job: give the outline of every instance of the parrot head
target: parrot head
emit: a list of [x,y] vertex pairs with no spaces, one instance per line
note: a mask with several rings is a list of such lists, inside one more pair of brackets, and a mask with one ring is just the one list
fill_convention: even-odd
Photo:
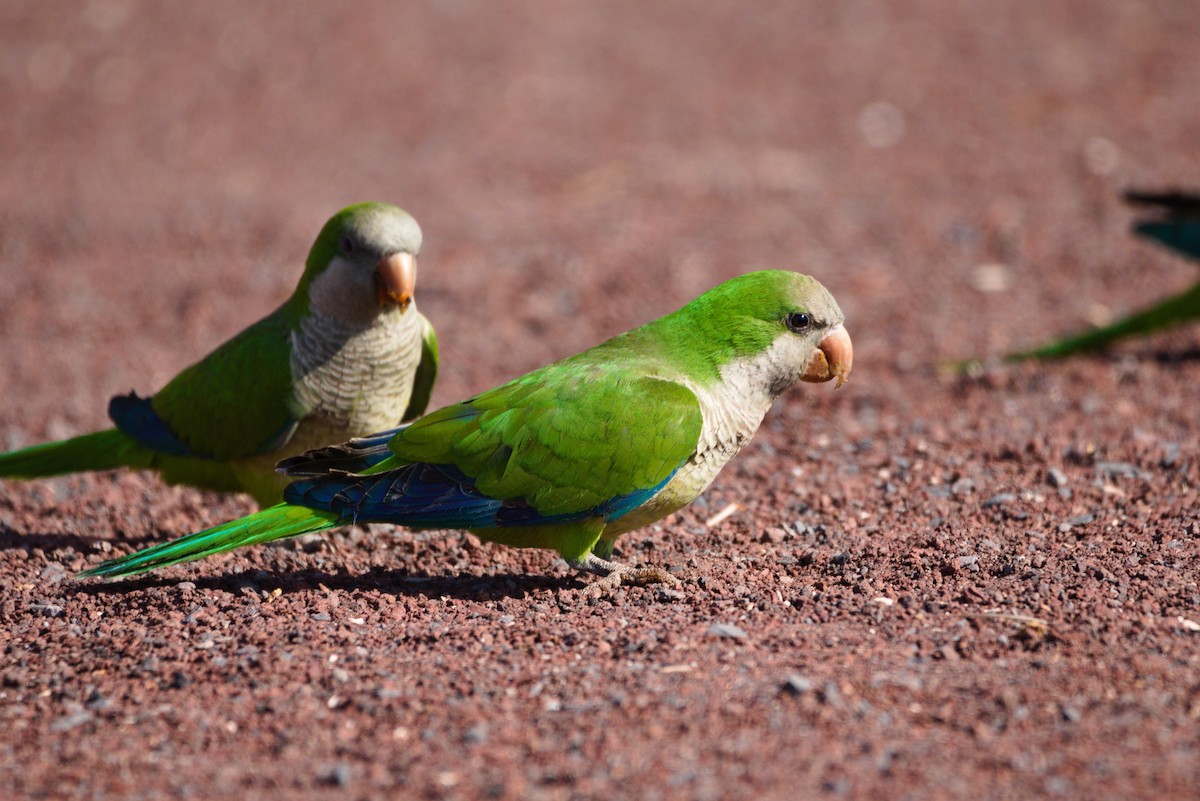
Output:
[[836,380],[839,387],[848,379],[853,363],[853,346],[844,325],[844,316],[832,295],[814,278],[785,270],[768,270],[746,274],[717,286],[680,310],[677,329],[687,332],[690,350],[726,378],[733,370],[760,385],[773,398],[798,381],[821,382]]
[[411,306],[415,292],[416,262],[422,239],[420,228],[414,218],[396,206],[380,203],[362,203],[345,208],[332,217],[321,230],[310,252],[298,292],[313,309],[345,320],[368,321],[386,311],[404,312]]

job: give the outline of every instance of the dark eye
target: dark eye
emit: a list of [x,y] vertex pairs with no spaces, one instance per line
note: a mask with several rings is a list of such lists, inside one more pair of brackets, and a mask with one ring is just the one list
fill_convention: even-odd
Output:
[[347,236],[342,238],[341,243],[341,248],[344,253],[348,255],[354,253],[354,243],[350,237]]
[[800,333],[807,331],[810,327],[812,323],[812,318],[807,312],[791,312],[784,319],[785,326],[793,332]]

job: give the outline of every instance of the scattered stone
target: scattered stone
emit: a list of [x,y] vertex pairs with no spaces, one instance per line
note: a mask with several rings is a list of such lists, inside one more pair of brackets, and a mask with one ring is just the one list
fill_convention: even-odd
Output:
[[1001,493],[992,496],[983,502],[982,506],[986,509],[1000,506],[1017,500],[1017,496],[1012,493]]
[[350,766],[345,762],[339,762],[334,765],[326,768],[318,775],[321,781],[332,786],[345,787],[349,785],[352,777]]
[[62,717],[54,721],[50,727],[53,732],[57,733],[61,733],[70,731],[93,720],[95,716],[89,711],[81,710]]
[[814,682],[810,679],[799,673],[794,673],[789,675],[784,679],[781,689],[786,693],[798,696],[809,692],[813,690],[815,686]]
[[706,631],[707,636],[730,639],[743,640],[748,639],[748,634],[742,629],[734,624],[720,623],[714,623]]
[[1096,517],[1090,513],[1084,513],[1071,518],[1063,522],[1058,525],[1058,531],[1064,533],[1070,531],[1073,527],[1084,525],[1093,522]]
[[1173,468],[1178,464],[1181,454],[1181,445],[1177,442],[1167,442],[1163,444],[1163,455],[1160,461],[1160,466],[1164,468]]
[[764,530],[760,536],[760,542],[765,543],[778,544],[783,542],[787,538],[787,533],[783,528],[773,527]]
[[1135,479],[1150,479],[1150,474],[1131,463],[1125,462],[1115,462],[1099,461],[1094,466],[1098,477],[1108,479],[1118,478]]
[[974,493],[977,484],[970,478],[961,478],[950,484],[950,493],[956,496],[968,495]]
[[488,725],[485,723],[480,723],[466,730],[463,735],[462,740],[464,744],[471,745],[477,745],[485,743],[488,737]]
[[827,680],[817,695],[822,703],[832,707],[839,708],[843,705],[843,697],[837,684],[832,680]]
[[1047,470],[1047,481],[1053,487],[1061,489],[1067,487],[1069,482],[1065,472],[1056,467],[1052,467]]

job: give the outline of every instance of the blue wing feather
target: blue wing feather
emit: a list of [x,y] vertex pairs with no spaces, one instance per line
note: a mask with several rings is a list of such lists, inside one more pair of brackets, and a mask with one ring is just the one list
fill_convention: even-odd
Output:
[[179,439],[151,406],[152,397],[140,397],[132,391],[129,395],[113,397],[109,402],[108,413],[117,428],[140,444],[156,452],[176,456],[205,456],[193,452],[186,443]]
[[346,519],[365,522],[387,522],[418,529],[431,528],[480,529],[557,524],[595,518],[614,520],[638,508],[665,486],[674,472],[657,485],[615,497],[593,508],[568,514],[544,515],[522,499],[500,500],[486,496],[476,488],[474,481],[455,466],[416,463],[371,476],[323,476],[294,482],[286,488],[284,498],[289,503],[342,514]]
[[[158,453],[174,456],[207,459],[216,458],[213,454],[197,450],[181,439],[155,410],[152,404],[153,397],[141,397],[132,391],[129,395],[115,396],[109,402],[108,413],[116,428],[140,444]],[[273,451],[283,447],[291,438],[298,424],[296,420],[288,419],[280,430],[272,433],[251,455]]]
[[1154,240],[1191,258],[1200,260],[1200,220],[1168,220],[1162,221],[1149,221],[1139,222],[1134,228],[1135,233]]

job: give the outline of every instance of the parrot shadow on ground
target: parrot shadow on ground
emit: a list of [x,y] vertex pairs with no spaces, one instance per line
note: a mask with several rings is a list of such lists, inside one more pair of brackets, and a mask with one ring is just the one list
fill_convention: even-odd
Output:
[[353,591],[371,589],[397,596],[450,597],[458,600],[491,601],[507,598],[524,598],[539,592],[578,589],[585,584],[574,577],[537,576],[518,573],[499,573],[485,576],[435,575],[384,569],[373,569],[361,574],[308,571],[293,573],[278,573],[260,570],[191,578],[175,578],[146,575],[118,581],[77,583],[74,589],[81,594],[95,596],[132,593],[153,588],[171,588],[187,582],[202,590],[219,590],[236,594],[248,586],[267,591],[279,588],[284,596],[300,592],[323,590]]
[[480,576],[469,575],[435,574],[385,569],[379,568],[357,575],[347,573],[335,574],[304,574],[304,578],[312,580],[314,588],[319,585],[349,591],[369,587],[398,596],[417,596],[421,595],[453,598],[458,600],[491,601],[506,598],[523,598],[539,592],[580,589],[587,584],[575,576],[551,576],[504,572]]
[[29,553],[36,549],[48,552],[61,549],[81,551],[85,553],[95,551],[97,543],[108,542],[104,537],[49,533],[19,533],[7,527],[0,527],[0,551],[22,551]]
[[1155,349],[1147,353],[1146,357],[1154,360],[1157,364],[1170,365],[1194,362],[1200,361],[1200,348],[1190,347],[1182,350]]

